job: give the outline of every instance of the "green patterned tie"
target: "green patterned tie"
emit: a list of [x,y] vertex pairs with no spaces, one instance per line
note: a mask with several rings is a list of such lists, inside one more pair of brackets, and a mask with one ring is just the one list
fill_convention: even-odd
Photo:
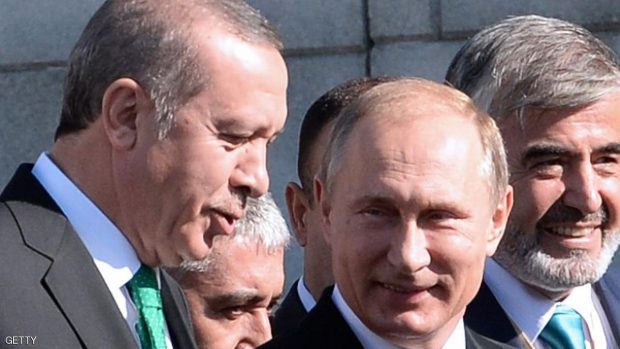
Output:
[[138,322],[136,327],[140,340],[142,349],[166,349],[165,333],[164,328],[165,324],[165,320],[162,308],[162,302],[154,270],[143,265],[134,276],[128,284],[128,288],[138,313]]

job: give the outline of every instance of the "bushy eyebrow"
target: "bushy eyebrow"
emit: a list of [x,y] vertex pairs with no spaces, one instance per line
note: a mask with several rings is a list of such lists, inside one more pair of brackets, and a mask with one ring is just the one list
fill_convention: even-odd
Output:
[[546,157],[555,156],[568,156],[572,153],[567,149],[559,146],[546,144],[536,144],[531,146],[526,149],[521,158],[521,163],[525,164],[535,159]]
[[[527,148],[521,159],[521,163],[525,164],[533,160],[540,158],[553,156],[566,157],[571,156],[572,152],[565,148],[556,145],[544,144],[536,144]],[[620,154],[620,142],[612,142],[594,149],[593,153],[598,154]]]
[[620,154],[620,142],[612,142],[596,149],[595,148],[595,153],[612,154]]
[[260,302],[263,299],[259,295],[253,292],[245,291],[236,291],[221,295],[206,298],[211,305],[220,305],[218,306],[234,304],[236,305],[251,304]]
[[393,199],[387,196],[376,195],[372,194],[367,194],[357,198],[352,204],[352,206],[367,205],[367,204],[380,205],[387,205],[392,203]]

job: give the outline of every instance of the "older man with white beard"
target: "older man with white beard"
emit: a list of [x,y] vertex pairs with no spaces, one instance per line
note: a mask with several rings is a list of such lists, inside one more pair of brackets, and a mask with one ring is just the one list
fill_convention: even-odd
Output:
[[536,16],[522,16],[505,20],[482,31],[469,40],[452,61],[446,77],[448,83],[470,95],[481,109],[486,110],[497,122],[505,142],[515,199],[506,232],[496,254],[487,261],[483,285],[479,294],[466,310],[466,324],[483,335],[524,348],[617,348],[620,343],[620,274],[616,267],[608,268],[620,241],[620,68],[614,53],[585,29],[564,21]]

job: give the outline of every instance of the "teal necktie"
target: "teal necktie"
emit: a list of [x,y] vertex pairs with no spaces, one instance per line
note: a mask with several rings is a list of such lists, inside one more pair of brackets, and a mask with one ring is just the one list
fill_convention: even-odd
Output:
[[561,304],[557,304],[553,315],[539,336],[554,349],[585,349],[585,337],[581,317],[575,310],[568,306]]
[[129,291],[138,313],[138,321],[136,327],[140,340],[142,349],[166,349],[165,333],[164,328],[165,324],[165,320],[162,307],[162,301],[154,270],[143,265],[134,276],[128,284]]

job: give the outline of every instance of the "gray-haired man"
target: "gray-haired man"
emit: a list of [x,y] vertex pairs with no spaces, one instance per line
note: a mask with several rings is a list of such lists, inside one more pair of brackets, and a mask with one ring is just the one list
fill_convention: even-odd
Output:
[[2,333],[33,335],[45,348],[193,348],[187,311],[179,286],[158,267],[179,265],[183,260],[199,260],[208,256],[213,237],[232,233],[234,222],[243,216],[245,199],[266,194],[269,183],[266,165],[267,146],[284,127],[287,112],[286,101],[287,71],[280,51],[281,42],[264,17],[242,0],[106,0],[88,23],[69,58],[60,120],[53,147],[34,164],[22,164],[0,196],[0,312],[0,326]]
[[271,338],[270,315],[283,291],[284,277],[283,261],[285,249],[290,239],[286,222],[269,194],[257,199],[248,199],[246,214],[236,225],[232,236],[219,236],[214,239],[210,255],[204,260],[184,263],[178,268],[169,271],[182,287],[188,300],[198,347],[202,349],[228,349],[256,347]]
[[482,31],[469,40],[454,59],[447,73],[447,81],[468,94],[496,120],[504,138],[510,171],[510,184],[514,187],[515,199],[506,232],[496,254],[487,261],[483,287],[466,312],[466,323],[479,332],[495,339],[524,347],[553,348],[617,348],[620,343],[620,274],[614,267],[606,272],[620,239],[620,68],[613,52],[584,28],[564,21],[536,16],[522,16],[505,20]]

